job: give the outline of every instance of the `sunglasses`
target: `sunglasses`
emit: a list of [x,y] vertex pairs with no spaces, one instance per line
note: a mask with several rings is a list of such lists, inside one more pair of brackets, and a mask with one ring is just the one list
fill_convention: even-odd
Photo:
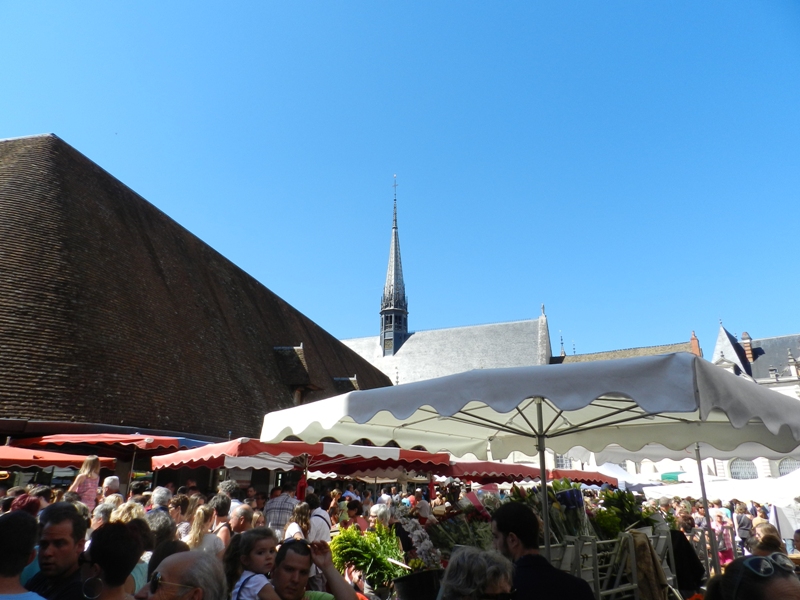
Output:
[[194,589],[194,587],[170,582],[164,581],[162,575],[158,572],[154,572],[150,580],[150,593],[155,594],[158,590],[161,585],[171,586],[185,588],[187,589],[187,592],[182,592],[187,594],[188,590]]
[[[776,567],[786,572],[795,573],[795,566],[792,560],[787,556],[781,553],[776,552],[768,556],[762,556],[752,555],[742,561],[742,565],[748,570],[759,577],[766,578],[771,577],[776,571]],[[734,600],[737,596],[744,571],[742,568],[737,578],[734,588]]]

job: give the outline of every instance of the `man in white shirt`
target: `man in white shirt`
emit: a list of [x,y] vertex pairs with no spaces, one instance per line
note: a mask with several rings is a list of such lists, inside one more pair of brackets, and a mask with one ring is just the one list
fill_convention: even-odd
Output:
[[433,516],[431,507],[429,502],[423,498],[422,490],[418,487],[415,491],[415,496],[416,500],[415,509],[419,518],[420,524],[424,525],[429,520],[436,520]]
[[[307,494],[305,500],[311,510],[309,531],[306,539],[310,542],[319,541],[331,542],[331,529],[332,525],[328,513],[321,508],[319,498],[314,494]],[[325,591],[326,585],[326,581],[322,572],[314,567],[312,567],[312,572],[310,577],[308,586],[310,590],[317,591]]]
[[391,506],[393,502],[392,501],[392,497],[389,493],[389,489],[387,487],[383,487],[381,495],[378,498],[376,502],[378,504],[386,504],[387,506]]

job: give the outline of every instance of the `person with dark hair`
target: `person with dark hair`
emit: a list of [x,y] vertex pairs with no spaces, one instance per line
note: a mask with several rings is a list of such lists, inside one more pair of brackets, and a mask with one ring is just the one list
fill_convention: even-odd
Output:
[[[270,581],[281,600],[356,600],[357,596],[353,587],[346,581],[333,564],[330,548],[326,542],[318,541],[310,543],[304,540],[289,539],[282,544],[275,558],[275,562],[271,575]],[[332,594],[316,591],[305,591],[313,563],[324,575]]]
[[90,549],[83,553],[83,591],[85,596],[97,600],[115,600],[124,596],[123,586],[142,555],[143,547],[137,530],[129,524],[114,522],[100,528],[92,533]]
[[20,576],[26,566],[34,560],[36,553],[35,548],[38,532],[38,525],[36,519],[25,511],[16,511],[5,515],[0,516],[0,599],[13,596],[14,600],[41,600],[41,596],[32,592],[28,592],[21,583]]
[[175,523],[177,530],[177,537],[180,538],[188,534],[191,525],[188,519],[189,515],[188,511],[190,503],[189,497],[183,494],[177,494],[170,499],[168,507],[169,515]]
[[300,502],[291,495],[294,488],[291,484],[283,484],[281,495],[271,499],[266,503],[264,512],[268,527],[272,529],[281,540],[287,523],[293,512],[295,506]]
[[135,496],[143,495],[146,490],[147,492],[148,484],[146,481],[134,481],[129,485],[128,496],[129,499]]
[[153,552],[148,563],[147,572],[147,579],[149,581],[153,573],[164,559],[179,552],[186,552],[190,551],[188,544],[179,540],[169,540],[158,545]]
[[40,531],[39,552],[38,557],[40,572],[33,576],[26,584],[26,589],[37,593],[48,600],[84,600],[79,565],[79,558],[84,549],[87,524],[73,504],[65,502],[53,503],[39,514]]
[[587,582],[555,568],[539,553],[539,523],[538,518],[529,507],[519,502],[511,501],[502,505],[493,513],[491,527],[495,549],[514,562],[515,567],[513,584],[518,598],[568,598],[572,600],[594,600],[595,596]]
[[40,501],[41,510],[45,508],[51,504],[53,493],[51,488],[43,485],[38,485],[33,488],[28,494],[28,495],[37,497]]
[[800,600],[800,581],[794,571],[794,563],[784,554],[776,553],[769,556],[753,556],[737,558],[727,565],[723,574],[712,578],[709,582],[704,600],[765,600],[769,599],[792,600]]
[[232,535],[232,528],[229,522],[229,513],[231,505],[231,499],[227,494],[220,492],[213,497],[207,505],[215,511],[215,517],[211,532],[219,537],[226,548],[230,542]]
[[368,522],[361,516],[362,510],[362,505],[360,501],[356,500],[347,501],[347,519],[339,522],[340,528],[347,528],[354,525],[358,526],[362,532],[366,532],[369,526]]

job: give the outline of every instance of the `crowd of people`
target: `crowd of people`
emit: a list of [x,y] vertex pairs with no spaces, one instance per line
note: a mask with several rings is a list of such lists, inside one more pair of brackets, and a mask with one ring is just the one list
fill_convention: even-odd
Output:
[[[193,480],[176,489],[170,484],[149,490],[146,482],[132,482],[123,497],[118,477],[99,478],[99,461],[90,456],[68,490],[56,490],[40,485],[0,490],[0,599],[29,600],[117,600],[133,598],[184,598],[188,600],[355,600],[371,593],[336,570],[329,544],[335,531],[352,527],[364,532],[381,525],[394,531],[407,561],[414,554],[413,542],[395,514],[399,505],[422,525],[448,514],[459,501],[459,486],[440,489],[429,497],[421,487],[407,492],[390,486],[372,493],[352,485],[318,492],[308,485],[303,501],[295,497],[296,485],[286,485],[264,493],[251,487],[242,490],[235,481],[222,481],[214,494],[202,494]],[[716,547],[726,573],[709,584],[709,600],[776,597],[800,599],[800,585],[778,531],[768,522],[766,509],[754,503],[712,501],[707,516],[702,504],[689,500],[663,498],[649,508],[681,529],[688,542],[696,543],[699,529],[709,526],[716,532]],[[556,569],[539,553],[540,521],[526,504],[506,501],[492,512],[493,551],[458,547],[452,553],[441,583],[441,600],[460,600],[565,597],[586,600],[595,596],[587,582]],[[738,545],[741,558],[734,559],[734,544]],[[800,530],[795,534],[795,546],[800,547]]]

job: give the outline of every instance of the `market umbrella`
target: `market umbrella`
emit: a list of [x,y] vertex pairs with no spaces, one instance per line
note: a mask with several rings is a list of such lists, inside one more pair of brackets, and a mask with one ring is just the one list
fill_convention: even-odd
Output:
[[171,451],[183,448],[193,448],[207,444],[208,442],[182,437],[162,436],[138,434],[55,434],[42,436],[12,440],[10,444],[20,447],[39,447],[62,446],[93,445],[105,446],[114,451],[122,451],[126,453],[140,451],[146,451],[151,454],[160,451]]
[[[745,442],[757,442],[781,452],[796,448],[800,437],[800,403],[736,376],[692,354],[680,353],[658,356],[518,368],[477,370],[450,376],[391,387],[358,391],[265,415],[261,439],[271,443],[293,435],[309,443],[329,436],[347,444],[364,437],[379,445],[392,441],[405,448],[421,446],[432,452],[448,451],[459,457],[469,453],[486,460],[490,446],[493,458],[505,458],[517,450],[529,455],[538,452],[542,470],[547,446],[561,454],[579,445],[597,453],[613,442],[633,451],[655,441],[677,451],[702,441],[723,449],[732,449]],[[546,549],[549,554],[549,520],[547,509],[543,510]],[[541,485],[543,507],[547,506],[546,490]]]
[[[25,448],[19,448],[5,445],[0,447],[0,467],[5,468],[19,467],[24,468],[37,467],[41,468],[52,467],[64,468],[69,467],[80,468],[86,457],[82,456]],[[112,458],[100,457],[101,468],[113,469],[115,460]]]
[[408,450],[395,447],[380,447],[342,444],[325,442],[311,443],[288,441],[271,444],[248,438],[239,438],[233,440],[159,456],[152,458],[153,469],[189,467],[230,468],[262,468],[282,470],[301,468],[318,471],[335,471],[343,474],[380,468],[399,467],[421,470],[430,469],[436,466],[449,466],[450,455],[445,453],[434,454],[422,451]]

